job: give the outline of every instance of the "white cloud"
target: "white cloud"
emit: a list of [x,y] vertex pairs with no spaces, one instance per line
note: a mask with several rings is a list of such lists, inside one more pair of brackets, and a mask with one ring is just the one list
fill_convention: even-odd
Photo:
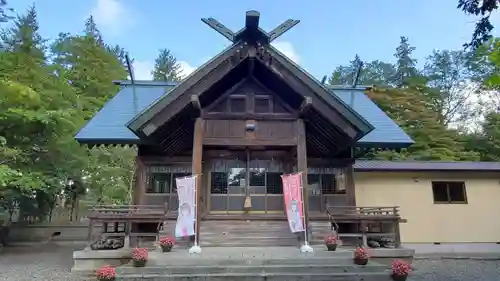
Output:
[[[150,80],[153,78],[152,77],[151,73],[154,68],[154,63],[155,62],[146,60],[147,61],[134,61],[133,66],[134,76],[136,80]],[[191,66],[188,62],[184,61],[180,61],[178,62],[181,67],[181,76],[184,77],[192,73],[196,68],[196,67]]]
[[300,57],[295,50],[293,46],[290,42],[284,41],[281,41],[277,42],[271,43],[272,45],[289,58],[296,63],[299,63],[300,61]]
[[181,76],[184,77],[188,76],[190,74],[194,71],[195,71],[197,67],[195,67],[191,66],[188,62],[184,61],[179,61],[179,65],[181,66]]
[[151,61],[134,61],[133,66],[134,78],[137,80],[151,80],[152,78],[151,71],[152,71],[154,67],[154,63]]
[[98,27],[110,32],[114,33],[118,33],[126,27],[133,23],[133,19],[131,11],[118,0],[97,0],[96,5],[92,9],[90,13],[93,17]]

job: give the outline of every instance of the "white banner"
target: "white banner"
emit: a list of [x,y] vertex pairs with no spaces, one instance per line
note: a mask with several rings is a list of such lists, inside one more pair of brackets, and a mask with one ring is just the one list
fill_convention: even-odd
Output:
[[179,204],[177,221],[175,229],[175,237],[184,237],[191,236],[195,235],[195,231],[194,227],[196,219],[196,176],[188,176],[190,177],[176,178],[176,181],[178,197]]

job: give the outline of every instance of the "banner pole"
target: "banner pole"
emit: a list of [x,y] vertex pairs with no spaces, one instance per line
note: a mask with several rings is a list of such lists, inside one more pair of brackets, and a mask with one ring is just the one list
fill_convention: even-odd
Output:
[[198,213],[198,176],[200,175],[195,175],[194,178],[195,183],[194,186],[194,192],[195,201],[194,199],[195,204],[195,208],[194,225],[195,232],[194,237],[194,245],[189,249],[189,253],[192,254],[200,254],[201,252],[201,248],[198,244],[197,230],[199,226],[198,225],[198,219],[197,221]]
[[309,245],[308,238],[308,228],[307,221],[305,215],[305,208],[306,204],[305,203],[304,192],[308,192],[307,191],[304,187],[304,183],[303,174],[304,173],[300,172],[301,186],[301,195],[300,195],[302,199],[302,215],[303,213],[302,219],[304,226],[304,245],[300,248],[301,252],[313,252],[313,248]]

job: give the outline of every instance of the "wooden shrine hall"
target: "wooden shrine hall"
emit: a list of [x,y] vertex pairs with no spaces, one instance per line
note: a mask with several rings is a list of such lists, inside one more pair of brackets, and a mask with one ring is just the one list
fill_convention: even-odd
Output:
[[[333,87],[324,85],[270,44],[297,24],[298,20],[288,20],[268,32],[259,27],[259,12],[249,11],[246,15],[244,27],[236,33],[212,18],[201,20],[233,44],[177,84],[159,81],[115,81],[121,90],[76,134],[76,141],[90,146],[101,145],[132,145],[137,147],[136,174],[132,205],[122,212],[130,218],[137,215],[133,221],[129,220],[129,231],[141,234],[157,232],[155,217],[167,232],[174,228],[178,205],[175,178],[193,174],[197,174],[198,216],[197,238],[202,246],[221,245],[294,245],[297,240],[290,232],[285,215],[281,175],[301,171],[303,175],[306,220],[311,233],[310,243],[322,242],[324,235],[331,232],[332,225],[338,228],[341,239],[366,242],[370,235],[389,236],[398,246],[400,217],[396,206],[379,207],[357,206],[353,175],[356,151],[373,148],[394,149],[407,147],[414,142],[381,110],[364,93],[366,87]],[[101,213],[97,212],[90,218],[111,223],[115,221],[128,222],[101,209]],[[148,217],[144,206],[166,206],[165,210]],[[108,214],[105,218],[99,214]]]

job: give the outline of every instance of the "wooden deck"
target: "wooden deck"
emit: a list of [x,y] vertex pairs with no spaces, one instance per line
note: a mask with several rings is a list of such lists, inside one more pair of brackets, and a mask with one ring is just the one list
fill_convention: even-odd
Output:
[[[399,207],[347,207],[329,206],[325,212],[309,212],[311,231],[310,242],[316,244],[322,243],[323,236],[335,234],[346,243],[368,245],[368,240],[374,237],[385,237],[393,240],[396,247],[400,246],[399,224],[406,221],[399,216]],[[261,215],[257,214],[233,215],[204,215],[200,224],[200,244],[204,241],[210,245],[253,245],[258,246],[258,241],[242,235],[244,233],[256,233],[255,237],[270,245],[283,236],[283,245],[291,245],[297,243],[289,235],[285,214]],[[173,233],[176,216],[173,212],[169,212],[167,206],[137,205],[128,206],[97,206],[93,208],[88,216],[90,220],[89,231],[89,241],[93,238],[92,231],[95,224],[102,223],[104,231],[99,235],[103,236],[140,238],[138,237],[157,237],[161,224],[164,224],[165,233]],[[157,230],[145,233],[132,229],[132,224],[153,223],[158,225]],[[239,237],[247,239],[247,244],[242,241],[237,241]],[[132,239],[130,243],[135,245],[138,241]]]

